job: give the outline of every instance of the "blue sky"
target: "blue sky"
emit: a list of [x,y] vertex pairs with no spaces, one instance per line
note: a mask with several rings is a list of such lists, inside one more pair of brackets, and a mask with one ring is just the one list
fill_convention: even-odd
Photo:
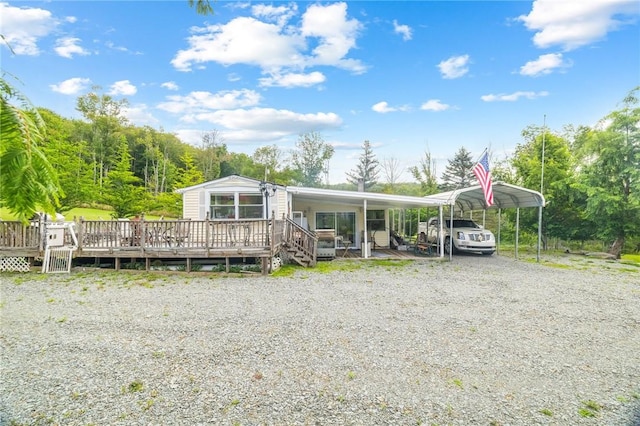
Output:
[[[592,125],[616,108],[627,93],[640,84],[640,2],[615,0],[451,1],[256,2],[214,1],[215,15],[200,16],[184,1],[20,1],[0,2],[0,32],[14,49],[0,48],[3,70],[21,79],[16,85],[35,104],[72,119],[81,117],[75,110],[76,99],[97,85],[116,99],[128,99],[127,118],[136,125],[147,125],[173,133],[189,144],[198,145],[204,133],[216,130],[230,151],[251,154],[260,146],[276,144],[285,152],[292,150],[300,133],[316,131],[335,148],[328,179],[332,183],[345,182],[345,172],[355,168],[365,140],[370,141],[379,162],[395,161],[400,172],[418,163],[427,149],[435,159],[438,176],[462,145],[476,158],[489,146],[495,160],[507,157],[522,140],[520,133],[527,125],[545,125],[557,132],[565,125]],[[412,180],[404,171],[400,181]]]

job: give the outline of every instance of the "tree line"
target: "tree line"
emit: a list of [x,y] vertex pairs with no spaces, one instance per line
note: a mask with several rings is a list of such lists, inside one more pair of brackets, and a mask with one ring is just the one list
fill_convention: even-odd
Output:
[[[429,151],[409,171],[415,182],[402,183],[397,180],[403,171],[395,158],[378,161],[369,140],[364,141],[358,163],[346,175],[346,184],[328,185],[326,178],[334,150],[317,131],[299,135],[294,149],[287,152],[274,145],[260,147],[251,155],[231,152],[218,131],[204,133],[198,146],[187,145],[173,134],[149,127],[131,125],[122,112],[128,102],[100,93],[98,87],[77,99],[76,107],[83,119],[67,119],[47,109],[33,107],[6,80],[2,78],[2,146],[0,150],[0,202],[24,220],[37,209],[66,211],[79,206],[103,205],[113,209],[113,217],[124,217],[151,211],[174,217],[181,214],[181,198],[173,190],[235,174],[286,185],[319,186],[411,195],[428,195],[475,184],[472,154],[461,146],[438,179],[433,159]],[[541,191],[547,201],[543,217],[544,237],[576,241],[597,239],[611,243],[610,251],[619,256],[627,239],[636,245],[640,231],[640,108],[637,87],[623,99],[619,108],[602,119],[596,127],[567,126],[557,133],[540,126],[529,126],[522,131],[522,140],[511,157],[492,163],[493,179]],[[524,232],[537,233],[537,213],[526,208],[519,217]],[[507,220],[515,221],[511,212],[505,212]]]

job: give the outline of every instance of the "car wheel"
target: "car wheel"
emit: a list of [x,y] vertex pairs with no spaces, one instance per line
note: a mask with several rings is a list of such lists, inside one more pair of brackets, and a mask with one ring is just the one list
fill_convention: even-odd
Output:
[[448,256],[450,249],[450,237],[446,237],[444,243],[444,248],[445,254],[447,254]]

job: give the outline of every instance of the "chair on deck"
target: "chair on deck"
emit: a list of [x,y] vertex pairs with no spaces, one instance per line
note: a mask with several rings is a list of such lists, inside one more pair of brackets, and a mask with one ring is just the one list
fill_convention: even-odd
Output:
[[414,247],[414,253],[417,255],[432,255],[432,246],[428,243],[427,238],[425,232],[420,232],[418,238]]
[[190,235],[190,222],[187,220],[176,223],[174,230],[173,239],[177,247],[178,246],[183,246]]

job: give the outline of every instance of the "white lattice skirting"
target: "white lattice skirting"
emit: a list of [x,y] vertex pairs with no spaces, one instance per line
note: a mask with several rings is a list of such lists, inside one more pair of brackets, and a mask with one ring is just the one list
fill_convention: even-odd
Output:
[[8,257],[0,256],[0,272],[30,272],[30,264],[26,257]]

